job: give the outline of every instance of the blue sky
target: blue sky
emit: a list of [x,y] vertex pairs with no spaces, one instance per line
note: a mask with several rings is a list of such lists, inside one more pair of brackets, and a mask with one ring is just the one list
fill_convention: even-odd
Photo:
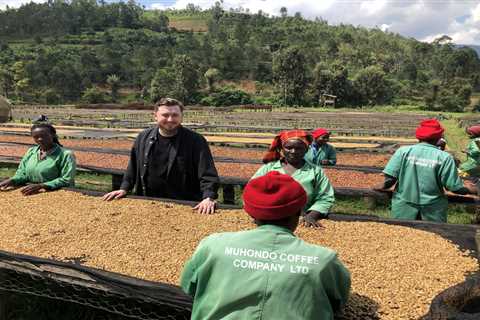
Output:
[[[337,24],[341,23],[365,26],[371,28],[376,27],[420,40],[429,42],[438,37],[445,34],[453,38],[454,42],[460,44],[473,44],[480,45],[480,0],[223,0],[223,5],[225,9],[242,7],[254,12],[261,10],[271,15],[278,15],[281,7],[286,7],[291,15],[299,11],[304,17],[309,18],[321,17],[331,24]],[[193,3],[205,9],[210,8],[216,0],[140,0],[138,1],[148,9],[185,8],[188,3]],[[28,0],[0,0],[0,9],[6,5],[17,7]],[[32,0],[36,2],[43,2],[46,0]]]

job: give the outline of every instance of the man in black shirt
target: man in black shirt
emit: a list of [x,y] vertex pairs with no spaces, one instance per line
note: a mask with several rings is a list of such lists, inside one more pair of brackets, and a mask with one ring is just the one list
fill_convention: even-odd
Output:
[[162,98],[155,105],[154,116],[158,126],[144,130],[139,134],[132,148],[128,167],[123,179],[120,189],[106,194],[102,199],[109,200],[122,198],[135,187],[135,194],[139,195],[186,200],[201,201],[195,208],[200,213],[210,214],[214,212],[219,179],[208,144],[203,136],[181,126],[183,115],[183,104],[178,100],[167,98]]

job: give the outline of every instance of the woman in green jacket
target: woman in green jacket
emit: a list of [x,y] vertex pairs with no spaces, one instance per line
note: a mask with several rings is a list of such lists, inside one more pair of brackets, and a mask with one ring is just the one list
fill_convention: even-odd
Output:
[[338,257],[336,252],[328,248],[307,243],[295,236],[294,232],[298,226],[300,213],[307,201],[307,195],[303,187],[293,177],[273,171],[261,177],[252,180],[246,185],[243,195],[244,209],[254,220],[258,227],[252,230],[213,234],[202,240],[191,258],[184,266],[180,283],[183,291],[193,297],[193,303],[191,320],[273,319],[278,320],[333,320],[335,314],[339,313],[348,301],[351,284],[351,274]]
[[53,190],[74,185],[74,180],[76,168],[76,164],[74,156],[72,152],[62,147],[58,140],[55,128],[51,124],[42,123],[33,125],[31,129],[31,135],[37,145],[29,149],[23,157],[17,170],[14,176],[0,183],[0,190],[6,190],[12,187],[22,186],[26,185],[21,191],[23,195],[30,195],[35,194],[43,190]]
[[336,156],[336,151],[334,147],[330,143],[329,145],[330,132],[323,128],[318,128],[312,132],[312,135],[314,140],[305,156],[305,160],[317,165],[322,166],[331,166],[335,165],[337,161]]
[[467,157],[466,161],[461,164],[459,168],[462,173],[467,176],[480,177],[480,125],[475,125],[470,127],[465,130],[470,139],[468,146],[466,151]]
[[307,194],[308,200],[302,213],[304,226],[311,227],[321,227],[319,220],[327,217],[330,210],[334,203],[334,190],[328,179],[325,175],[321,167],[306,161],[304,157],[313,139],[310,134],[302,130],[292,130],[290,131],[285,131],[276,136],[269,149],[263,159],[264,165],[256,172],[252,178],[260,177],[271,171],[277,171],[281,173],[289,175],[303,186]]

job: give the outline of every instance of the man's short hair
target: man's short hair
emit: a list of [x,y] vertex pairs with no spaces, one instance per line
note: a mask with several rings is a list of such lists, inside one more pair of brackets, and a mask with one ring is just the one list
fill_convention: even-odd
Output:
[[154,110],[157,111],[159,107],[164,106],[177,106],[179,107],[181,112],[183,113],[184,109],[184,107],[183,103],[176,99],[166,97],[164,98],[160,98],[154,105]]

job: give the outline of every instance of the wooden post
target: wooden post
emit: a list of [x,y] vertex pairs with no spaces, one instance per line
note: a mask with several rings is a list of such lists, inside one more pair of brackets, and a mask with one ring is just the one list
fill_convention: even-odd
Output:
[[371,196],[366,196],[363,198],[366,206],[368,210],[372,210],[376,209],[377,205],[377,201],[375,197]]
[[116,190],[120,189],[121,184],[123,179],[123,175],[112,174],[112,190]]
[[222,185],[223,193],[223,200],[224,204],[235,204],[235,192],[234,185],[230,184],[224,184]]
[[475,243],[477,251],[477,258],[480,258],[480,229],[477,229],[475,235]]

